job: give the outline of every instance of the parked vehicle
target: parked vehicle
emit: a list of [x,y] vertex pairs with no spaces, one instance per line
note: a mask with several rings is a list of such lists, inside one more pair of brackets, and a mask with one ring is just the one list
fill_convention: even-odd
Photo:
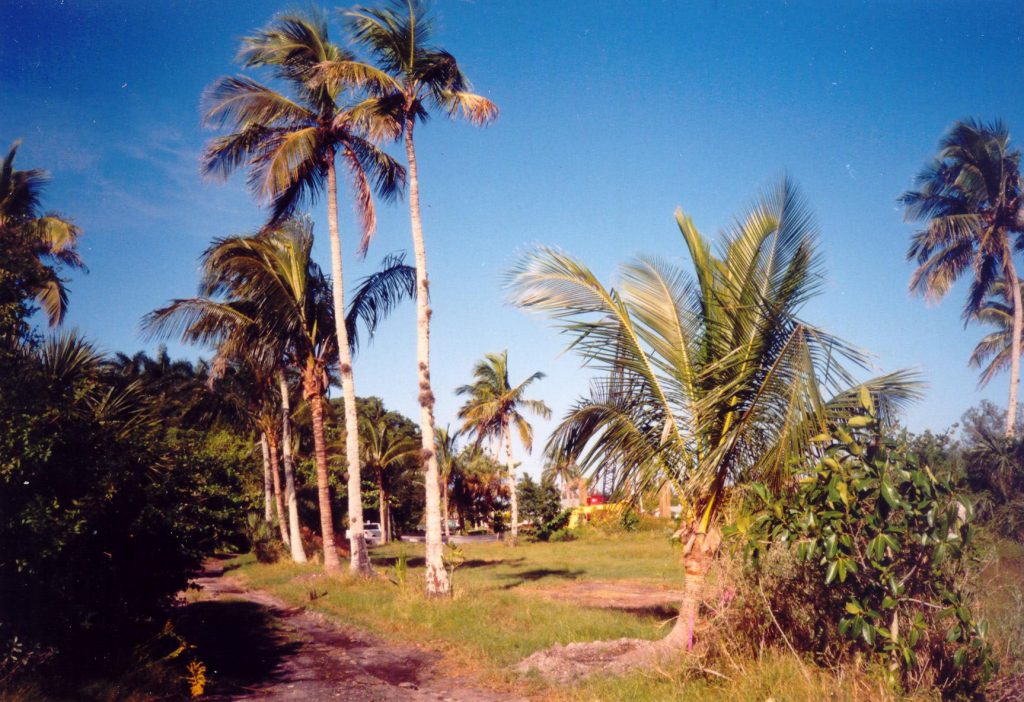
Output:
[[[364,535],[367,545],[380,545],[383,541],[383,533],[380,524],[375,522],[364,522]],[[350,530],[346,529],[345,536],[346,540],[350,539]]]

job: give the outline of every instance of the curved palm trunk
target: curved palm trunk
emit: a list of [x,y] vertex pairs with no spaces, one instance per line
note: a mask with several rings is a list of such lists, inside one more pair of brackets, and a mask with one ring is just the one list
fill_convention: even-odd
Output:
[[330,495],[327,455],[324,434],[323,397],[319,391],[319,380],[306,378],[307,399],[310,403],[314,443],[314,458],[316,469],[318,488],[318,496],[325,569],[328,573],[337,573],[342,568],[337,551],[333,527],[333,518]]
[[287,503],[290,550],[293,561],[297,563],[307,563],[307,557],[304,551],[301,536],[294,472],[294,463],[291,450],[290,411],[290,400],[287,381],[282,371],[278,375],[282,412],[282,432],[281,437],[283,462],[285,481],[285,499]]
[[277,521],[283,543],[290,547],[289,521],[285,518],[284,499],[281,490],[277,438],[273,434],[266,440],[270,469],[273,475],[272,480],[274,496],[277,510]]
[[1020,376],[1020,361],[1022,349],[1022,333],[1024,333],[1024,306],[1022,302],[1019,282],[1013,261],[1013,253],[1009,250],[1006,254],[1006,272],[1007,284],[1012,292],[1013,314],[1013,324],[1011,346],[1011,362],[1010,383],[1005,435],[1009,437],[1015,436],[1018,404],[1018,392]]
[[264,506],[264,518],[267,523],[271,524],[273,520],[273,492],[271,482],[269,452],[267,436],[265,432],[261,432],[260,439],[260,443],[263,465]]
[[516,476],[515,477],[512,449],[511,429],[507,426],[503,430],[505,443],[508,477],[510,484],[511,522],[511,535],[510,544],[515,546],[518,536],[519,513],[518,506]]
[[361,471],[359,450],[358,423],[351,354],[345,319],[344,287],[337,205],[337,184],[333,154],[328,162],[328,220],[330,233],[332,290],[338,346],[345,426],[346,463],[348,471],[348,517],[350,548],[350,570],[357,575],[368,575],[372,573],[363,528],[363,513],[361,490]]
[[424,469],[426,544],[425,552],[426,570],[426,591],[428,595],[447,595],[450,591],[449,577],[443,563],[443,548],[440,519],[439,473],[435,449],[435,429],[433,411],[434,399],[430,379],[429,332],[431,313],[424,241],[420,213],[417,167],[413,138],[413,121],[407,118],[405,124],[405,143],[408,165],[410,216],[416,268],[417,350],[421,440],[422,444],[421,455]]
[[683,550],[682,563],[685,574],[683,597],[678,616],[672,630],[659,644],[671,649],[691,651],[694,643],[694,633],[708,572],[721,541],[721,534],[715,529],[704,533],[698,532],[693,534]]

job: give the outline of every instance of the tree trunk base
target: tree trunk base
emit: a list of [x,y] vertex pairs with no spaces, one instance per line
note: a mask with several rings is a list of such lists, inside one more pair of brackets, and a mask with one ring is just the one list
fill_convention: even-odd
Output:
[[570,683],[595,673],[615,675],[622,675],[635,670],[653,667],[667,661],[674,660],[685,653],[667,638],[653,641],[639,639],[623,638],[618,640],[581,643],[559,644],[533,654],[516,665],[513,669],[515,673],[526,674],[534,671],[546,680],[558,683]]

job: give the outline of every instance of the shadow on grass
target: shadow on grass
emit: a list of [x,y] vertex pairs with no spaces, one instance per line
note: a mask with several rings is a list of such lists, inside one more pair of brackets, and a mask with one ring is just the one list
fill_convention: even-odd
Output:
[[206,667],[210,682],[207,693],[213,695],[229,695],[247,691],[256,686],[276,680],[281,662],[298,649],[299,645],[286,639],[274,626],[272,611],[259,604],[242,601],[201,601],[183,607],[175,628],[194,648],[189,655],[201,661]]
[[573,580],[577,579],[586,572],[582,570],[572,570],[564,568],[555,569],[549,568],[537,568],[500,576],[504,579],[513,581],[501,586],[504,590],[512,589],[528,582],[534,582],[546,578],[559,578]]
[[[459,570],[501,566],[508,567],[514,567],[521,564],[526,560],[522,557],[511,559],[496,559],[492,560],[480,559],[468,559],[459,566]],[[379,557],[375,556],[371,559],[374,567],[381,568],[392,568],[396,566],[400,558],[396,556]],[[406,557],[406,564],[408,568],[420,568],[425,566],[425,559],[422,557]]]

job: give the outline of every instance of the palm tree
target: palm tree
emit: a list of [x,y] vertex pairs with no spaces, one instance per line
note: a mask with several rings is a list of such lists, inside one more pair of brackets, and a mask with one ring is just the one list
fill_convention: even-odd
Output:
[[436,438],[437,456],[441,489],[441,514],[443,522],[443,535],[445,539],[450,539],[450,523],[449,486],[455,474],[459,472],[460,457],[456,447],[462,432],[456,431],[452,432],[449,426],[444,428],[436,430]]
[[26,297],[35,299],[46,316],[51,327],[60,324],[66,314],[68,303],[68,291],[59,273],[59,264],[75,269],[83,269],[84,265],[77,251],[81,230],[69,220],[57,214],[43,214],[40,205],[43,189],[50,176],[45,170],[33,169],[24,171],[14,170],[13,163],[20,141],[12,145],[0,168],[0,245],[9,261],[16,258],[25,269],[0,288],[0,305],[21,304]]
[[910,281],[910,290],[931,299],[941,299],[955,282],[969,270],[973,277],[963,312],[965,323],[977,318],[985,301],[1000,278],[1010,287],[1009,309],[1012,317],[1009,396],[1005,433],[1009,438],[1015,431],[1020,373],[1021,340],[1024,329],[1024,309],[1013,253],[1024,246],[1024,202],[1020,172],[1020,151],[1010,148],[1010,136],[1005,125],[998,121],[988,125],[970,120],[956,123],[942,139],[938,157],[916,177],[917,190],[905,192],[900,198],[909,221],[927,221],[927,227],[913,235],[907,257],[919,264]]
[[715,522],[728,491],[755,479],[778,485],[787,481],[792,463],[812,451],[812,438],[839,419],[861,411],[859,397],[866,392],[887,417],[904,402],[920,396],[920,386],[912,372],[900,371],[857,384],[842,360],[864,367],[866,355],[798,316],[803,303],[819,289],[823,278],[812,218],[792,185],[784,181],[725,232],[718,255],[681,210],[675,214],[693,266],[693,277],[662,260],[643,257],[621,266],[619,287],[606,288],[584,264],[563,253],[543,247],[526,256],[510,275],[513,301],[524,308],[548,314],[572,338],[571,347],[603,375],[563,419],[548,442],[548,455],[574,460],[591,472],[617,465],[619,488],[657,484],[668,475],[683,487],[696,516],[682,533],[685,594],[675,628],[655,649],[660,651],[692,646],[693,628],[708,567],[721,538]]
[[[349,110],[338,107],[339,98],[374,80],[380,71],[354,60],[350,52],[330,42],[326,17],[317,10],[277,15],[270,26],[243,40],[239,58],[245,67],[270,67],[274,78],[291,87],[292,98],[245,77],[224,77],[207,90],[205,121],[212,126],[230,125],[231,133],[212,141],[204,157],[203,172],[226,177],[241,165],[249,168],[249,183],[257,198],[271,206],[271,224],[287,219],[304,202],[313,202],[326,186],[331,252],[331,277],[334,308],[345,310],[342,254],[338,222],[336,158],[341,158],[350,177],[362,233],[359,253],[364,255],[377,226],[373,195],[389,200],[395,199],[404,181],[404,168],[363,135]],[[354,379],[347,332],[340,311],[335,320],[347,440],[346,450],[352,571],[359,574],[371,573],[362,524],[360,461]],[[327,61],[334,67],[330,79],[311,83],[315,67]]]
[[[452,54],[429,45],[433,24],[419,0],[395,1],[385,8],[355,8],[346,14],[354,40],[371,53],[386,78],[376,75],[365,85],[375,95],[352,110],[354,119],[382,136],[403,135],[407,157],[410,215],[417,280],[417,356],[422,452],[425,474],[426,520],[426,590],[431,595],[447,594],[450,586],[443,562],[439,512],[438,470],[435,444],[434,399],[430,377],[429,333],[431,316],[426,258],[420,211],[418,174],[414,140],[415,123],[426,119],[430,107],[452,115],[460,110],[471,123],[481,125],[495,120],[498,108],[488,100],[470,92],[468,83]],[[326,61],[318,68],[318,80],[328,84],[341,78],[349,70],[343,62]]]
[[1002,279],[993,284],[990,294],[980,306],[975,316],[976,321],[997,327],[995,331],[988,333],[976,346],[969,360],[970,366],[981,370],[978,388],[985,387],[995,375],[1006,370],[1011,364],[1014,316],[1012,307],[1013,299]]
[[[246,349],[268,359],[267,367],[274,367],[276,359],[281,359],[298,373],[304,397],[311,410],[325,568],[329,573],[341,569],[335,545],[325,438],[323,397],[328,387],[327,368],[335,354],[332,330],[334,323],[329,284],[312,257],[312,223],[290,219],[275,229],[267,229],[255,236],[217,239],[203,255],[203,280],[199,291],[204,297],[179,300],[150,314],[146,325],[163,333],[179,332],[184,339],[196,342],[220,342],[220,352],[230,358]],[[290,442],[288,434],[288,386],[282,371],[278,370],[284,423],[282,439],[287,479]],[[294,549],[296,540],[293,530],[291,541]],[[223,302],[213,296],[227,297]]]
[[585,472],[572,459],[556,456],[551,456],[543,472],[543,478],[557,481],[562,485],[564,490],[571,486],[575,485],[577,492],[577,499],[580,507],[586,506],[588,497],[588,483]]
[[415,459],[418,451],[418,443],[414,436],[400,434],[381,404],[373,403],[360,414],[361,443],[364,465],[372,471],[376,479],[379,498],[378,512],[384,543],[388,542],[392,539],[387,488],[387,475],[411,459]]
[[487,354],[484,359],[476,364],[473,371],[474,384],[459,387],[455,393],[469,397],[457,416],[464,421],[463,430],[472,432],[476,435],[478,445],[483,439],[495,438],[500,452],[501,445],[505,447],[511,504],[511,543],[515,543],[518,536],[518,505],[512,448],[512,426],[516,428],[519,438],[528,453],[532,450],[533,429],[519,410],[525,409],[545,419],[550,418],[551,411],[543,401],[526,399],[523,394],[532,383],[545,377],[542,372],[535,372],[517,385],[510,385],[508,369],[508,353],[507,349],[499,354]]

